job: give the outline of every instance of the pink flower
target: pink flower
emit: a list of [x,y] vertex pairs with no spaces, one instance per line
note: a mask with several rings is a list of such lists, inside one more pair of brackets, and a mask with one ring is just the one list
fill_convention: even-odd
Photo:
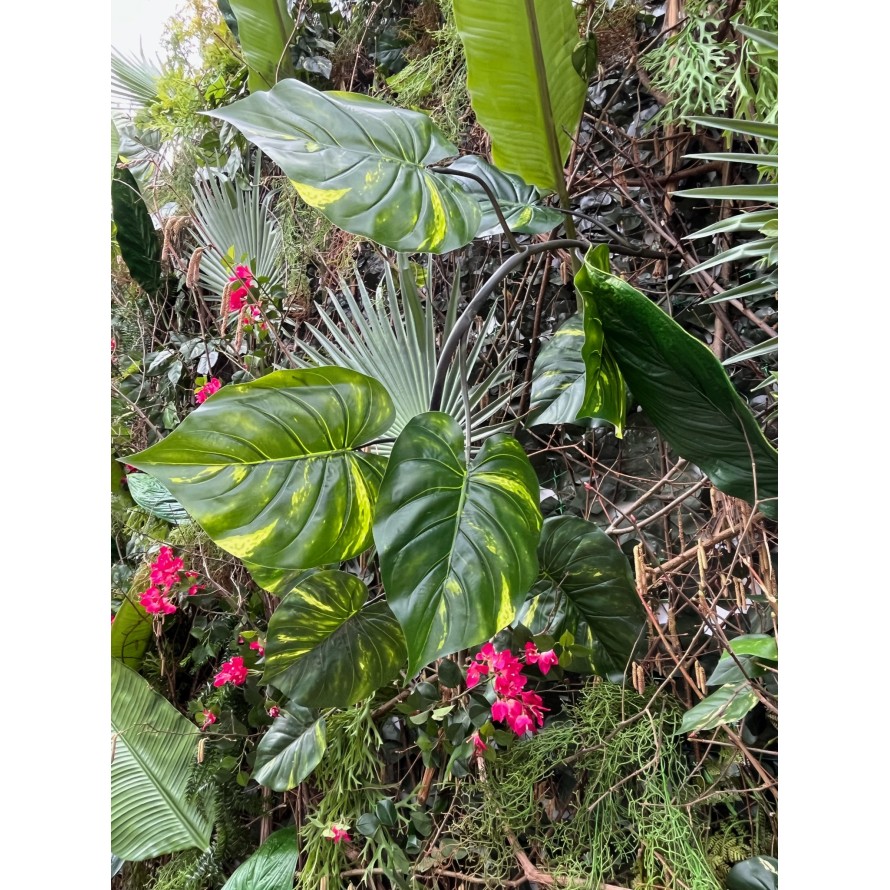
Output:
[[323,836],[331,840],[335,843],[339,843],[343,841],[350,841],[351,839],[347,830],[348,826],[341,826],[341,824],[333,823],[329,829],[327,829],[323,832]]
[[200,728],[202,731],[211,725],[217,722],[217,717],[212,711],[205,709],[203,712],[204,720]]
[[273,706],[268,709],[268,715],[273,718],[277,718],[280,714],[280,710],[277,706]]
[[200,584],[196,584],[188,587],[188,595],[193,596],[197,594],[201,590],[205,590],[205,585]]
[[471,737],[474,747],[476,753],[479,754],[488,749],[487,745],[480,735],[478,731],[475,731]]
[[235,267],[234,273],[229,279],[230,282],[236,282],[240,285],[231,291],[229,297],[229,311],[238,311],[243,307],[250,288],[254,282],[253,276],[248,266],[239,265]]
[[200,405],[221,388],[222,384],[218,378],[211,378],[206,384],[199,389],[195,395],[196,404]]
[[480,674],[487,674],[489,669],[487,665],[479,665],[472,662],[467,671],[466,684],[468,689],[477,685],[480,679]]
[[173,614],[176,610],[176,606],[169,601],[164,593],[159,590],[157,586],[151,586],[140,596],[140,602],[149,614],[158,614],[162,612],[165,614]]
[[162,546],[157,557],[151,566],[150,577],[152,584],[164,588],[172,587],[180,582],[179,572],[183,567],[183,562],[179,557],[174,557],[172,549],[166,546]]
[[539,653],[534,643],[530,641],[525,644],[525,659],[527,664],[537,664],[541,673],[546,675],[552,666],[558,664],[559,658],[553,649],[543,653]]
[[189,570],[184,572],[184,575],[189,578],[196,578],[200,576],[200,572]]
[[258,652],[259,657],[264,657],[265,650],[263,646],[257,641],[251,641],[249,645],[249,649],[254,650]]
[[236,656],[223,664],[221,669],[214,679],[214,686],[219,687],[229,683],[238,686],[242,685],[246,680],[248,674],[248,670],[244,665],[242,657]]

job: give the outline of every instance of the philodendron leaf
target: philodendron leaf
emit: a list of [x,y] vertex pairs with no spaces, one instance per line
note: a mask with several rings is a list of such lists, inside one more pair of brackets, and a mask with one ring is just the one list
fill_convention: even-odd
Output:
[[738,683],[728,683],[704,699],[684,714],[678,734],[715,728],[722,725],[738,721],[748,713],[757,703],[757,697],[748,681]]
[[637,594],[633,576],[627,558],[612,540],[591,522],[574,516],[549,517],[544,523],[538,550],[541,575],[517,619],[535,634],[546,633],[558,639],[566,630],[574,636],[575,643],[593,652],[593,664],[577,663],[569,666],[575,670],[595,670],[597,674],[624,673],[641,642],[645,641],[646,614]]
[[237,22],[237,34],[248,69],[248,85],[251,93],[269,89],[281,78],[293,76],[293,68],[288,47],[296,31],[294,19],[288,12],[288,0],[227,0]]
[[[517,233],[530,234],[548,232],[563,222],[563,214],[541,205],[541,194],[538,189],[526,183],[518,176],[502,172],[475,155],[464,155],[451,164],[448,169],[471,173],[484,180],[494,194],[510,230]],[[479,183],[467,177],[457,179],[464,189],[474,196],[480,207],[483,216],[475,237],[485,237],[504,233],[487,193]]]
[[459,153],[425,114],[397,108],[359,93],[321,92],[292,78],[281,82],[268,92],[258,93],[206,114],[229,122],[280,165],[305,202],[319,210],[340,228],[399,251],[441,253],[461,247],[474,238],[482,216],[477,203],[452,177],[427,170],[427,166]]
[[208,849],[213,824],[188,798],[187,789],[189,773],[196,756],[200,732],[195,724],[185,718],[137,673],[116,659],[112,659],[111,670],[112,696],[111,701],[112,744],[111,777],[111,853],[127,861],[139,861],[190,848]]
[[324,718],[316,718],[308,709],[295,705],[290,705],[275,720],[257,747],[253,778],[261,785],[276,791],[285,791],[297,786],[309,776],[322,759],[326,746],[326,724]]
[[261,846],[244,862],[238,867],[221,890],[292,890],[294,882],[294,875],[298,860],[297,831],[295,825],[274,831]]
[[766,439],[752,413],[736,391],[714,354],[642,294],[620,279],[596,269],[586,259],[574,282],[591,313],[595,312],[601,322],[605,340],[633,394],[670,446],[681,456],[700,466],[719,490],[753,503],[757,500],[764,515],[777,517],[777,453]]
[[134,502],[151,514],[156,517],[177,525],[189,522],[190,518],[187,512],[176,500],[165,486],[152,476],[145,473],[131,473],[127,478],[128,488]]
[[358,554],[370,544],[373,505],[386,460],[354,449],[386,432],[395,414],[390,397],[378,382],[360,373],[340,368],[322,368],[311,370],[274,372],[254,382],[225,386],[185,419],[165,440],[126,460],[160,480],[221,548],[262,568],[297,570],[342,561]]
[[160,289],[162,279],[161,266],[161,246],[150,215],[146,207],[137,183],[132,173],[126,167],[113,170],[111,193],[113,218],[116,226],[116,239],[120,248],[122,257],[133,279],[147,292],[153,294]]
[[[478,120],[492,138],[492,160],[499,169],[520,175],[526,182],[545,189],[557,190],[563,177],[563,166],[582,112],[586,85],[572,64],[572,52],[580,37],[572,0],[454,0],[455,21],[465,52],[468,68],[467,85]],[[540,44],[540,54],[536,52],[535,34]]]
[[400,626],[385,601],[366,605],[368,592],[363,580],[342,571],[326,570],[316,572],[298,584],[282,601],[270,619],[267,635],[263,682],[272,684],[295,702],[310,707],[348,707],[396,678],[406,659],[405,643]]
[[136,671],[140,668],[147,648],[153,634],[152,619],[143,607],[130,598],[132,590],[130,596],[124,598],[115,614],[111,629],[111,655]]
[[456,421],[442,412],[427,412],[410,421],[395,443],[381,488],[374,525],[374,538],[380,557],[382,578],[389,603],[402,628],[407,644],[409,677],[434,659],[482,642],[513,621],[523,598],[537,574],[536,548],[541,526],[537,479],[524,451],[514,438],[501,434],[490,437],[467,468],[464,437]]
[[778,659],[777,642],[775,637],[763,634],[753,634],[740,636],[728,641],[729,647],[735,655],[733,659],[729,652],[723,652],[712,674],[707,680],[707,686],[715,686],[727,683],[740,683],[750,678],[762,675],[767,671],[763,661],[777,663]]

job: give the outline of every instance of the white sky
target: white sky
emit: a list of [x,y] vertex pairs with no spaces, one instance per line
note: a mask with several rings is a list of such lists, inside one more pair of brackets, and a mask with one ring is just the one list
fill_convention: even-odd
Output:
[[111,0],[111,45],[128,55],[139,53],[140,39],[146,57],[150,59],[155,57],[159,49],[159,42],[165,23],[176,11],[182,0]]

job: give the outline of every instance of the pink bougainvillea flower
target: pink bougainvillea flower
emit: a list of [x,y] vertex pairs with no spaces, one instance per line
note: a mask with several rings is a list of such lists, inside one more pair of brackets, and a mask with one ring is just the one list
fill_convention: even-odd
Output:
[[475,752],[479,754],[488,749],[488,746],[477,731],[472,734],[471,739],[473,743]]
[[489,669],[487,665],[479,665],[475,663],[472,663],[467,670],[466,683],[467,687],[471,688],[477,685],[479,682],[481,674],[487,674]]
[[539,654],[538,661],[538,667],[542,674],[546,674],[549,672],[550,668],[558,664],[559,659],[554,650],[549,650]]
[[251,641],[249,645],[249,649],[253,650],[258,652],[259,657],[264,657],[265,650],[263,646],[257,641]]
[[203,730],[209,726],[217,722],[217,717],[212,711],[205,709],[203,712],[204,720],[200,728]]
[[238,686],[242,685],[246,680],[248,674],[248,670],[244,665],[242,657],[237,656],[224,663],[214,679],[214,686],[219,687],[229,683]]
[[330,827],[323,832],[323,836],[336,843],[352,840],[347,830],[349,826],[342,823],[333,823]]
[[195,395],[196,404],[201,405],[212,395],[218,391],[222,385],[221,381],[217,378],[211,378],[208,382],[197,391]]
[[280,714],[280,710],[278,706],[273,706],[268,709],[268,715],[273,718],[277,718]]
[[179,572],[184,568],[182,559],[175,557],[171,548],[167,546],[162,546],[155,560],[151,565],[150,578],[152,584],[164,588],[172,587],[180,582]]
[[189,570],[184,572],[184,575],[189,578],[196,578],[200,576],[200,572]]
[[188,587],[188,595],[193,596],[197,594],[201,590],[205,590],[205,585],[201,584],[196,584]]
[[237,283],[238,287],[231,289],[229,296],[229,311],[240,311],[244,305],[245,300],[248,295],[249,289],[254,284],[254,279],[249,267],[242,265],[235,266],[234,274],[228,280],[233,283]]
[[165,614],[173,614],[176,610],[176,606],[168,600],[166,595],[156,586],[150,586],[140,597],[140,602],[149,614],[158,614],[162,612]]

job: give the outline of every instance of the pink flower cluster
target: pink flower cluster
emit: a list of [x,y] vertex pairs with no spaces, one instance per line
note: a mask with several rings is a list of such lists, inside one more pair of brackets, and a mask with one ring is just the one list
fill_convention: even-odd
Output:
[[219,687],[229,683],[238,686],[243,685],[247,678],[248,670],[244,663],[243,657],[235,656],[228,661],[224,662],[219,673],[217,673],[214,679],[214,686]]
[[231,290],[229,296],[229,311],[238,311],[242,309],[249,292],[250,287],[254,285],[254,278],[249,267],[244,265],[239,265],[235,267],[234,274],[229,278],[229,282],[234,283],[238,282],[238,287]]
[[[472,688],[479,683],[482,675],[489,675],[497,698],[491,709],[491,716],[493,721],[505,721],[515,734],[521,736],[528,732],[533,732],[544,724],[543,712],[547,710],[538,694],[524,690],[528,678],[522,673],[523,663],[508,650],[496,652],[490,641],[482,647],[467,671],[467,687]],[[540,654],[532,642],[525,645],[525,660],[527,664],[537,664],[542,673],[547,674],[551,667],[559,661],[553,650]],[[484,749],[484,740],[474,738],[475,749],[480,752]]]
[[[198,573],[193,571],[183,571],[184,567],[182,559],[175,556],[172,549],[167,546],[162,546],[157,557],[150,567],[150,576],[151,586],[140,596],[140,602],[149,614],[173,614],[177,607],[169,600],[177,587],[183,583],[180,573],[190,579],[198,577]],[[204,585],[194,584],[188,588],[188,595],[194,595],[199,589],[204,589]]]
[[203,714],[204,720],[200,728],[202,731],[211,725],[217,722],[217,716],[211,711],[207,709],[203,709]]
[[333,823],[330,827],[323,832],[323,836],[335,843],[339,843],[345,841],[350,842],[351,838],[347,830],[349,826],[339,823]]
[[212,378],[196,392],[195,397],[196,404],[200,405],[221,388],[222,384],[220,380],[216,377]]

